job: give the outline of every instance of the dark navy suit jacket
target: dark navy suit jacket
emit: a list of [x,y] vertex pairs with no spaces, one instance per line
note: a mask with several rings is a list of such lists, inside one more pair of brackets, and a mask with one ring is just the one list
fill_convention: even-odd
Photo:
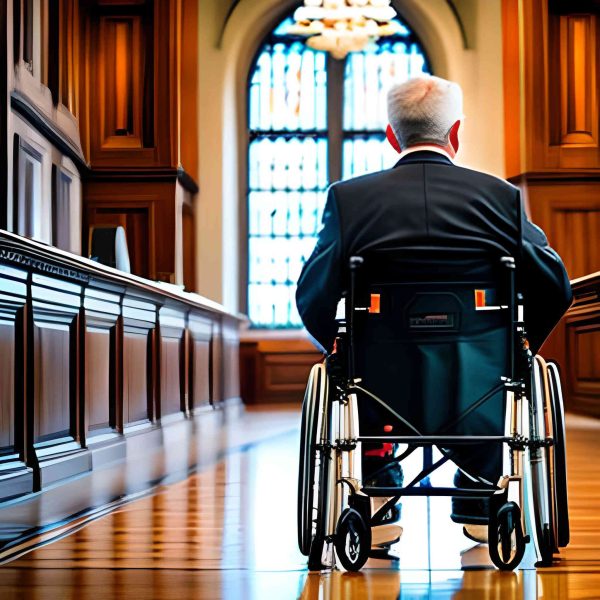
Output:
[[344,290],[349,257],[381,248],[429,245],[451,247],[475,246],[515,257],[520,291],[524,294],[526,325],[531,348],[534,354],[571,304],[572,294],[568,277],[560,257],[549,245],[543,231],[528,220],[522,205],[519,189],[502,179],[480,172],[456,166],[444,155],[429,151],[418,151],[405,156],[392,169],[337,183],[330,187],[318,241],[299,278],[296,299],[298,310],[308,331],[327,352],[331,351],[336,333],[335,315],[337,304]]

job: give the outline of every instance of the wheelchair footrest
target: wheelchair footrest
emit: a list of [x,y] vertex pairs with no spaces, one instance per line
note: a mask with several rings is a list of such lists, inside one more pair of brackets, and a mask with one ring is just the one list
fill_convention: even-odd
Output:
[[415,496],[444,496],[481,498],[493,495],[498,490],[492,489],[487,490],[479,488],[475,489],[465,488],[443,487],[408,487],[404,488],[392,487],[367,486],[362,488],[361,491],[368,496],[373,497]]

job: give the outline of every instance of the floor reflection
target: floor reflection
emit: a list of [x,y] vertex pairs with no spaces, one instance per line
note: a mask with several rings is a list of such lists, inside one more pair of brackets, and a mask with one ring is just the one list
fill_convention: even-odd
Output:
[[[161,488],[155,495],[135,501],[63,539],[36,550],[0,569],[0,598],[10,600],[20,598],[98,600],[121,597],[185,600],[189,598],[335,600],[339,599],[392,600],[409,598],[514,600],[541,598],[600,598],[600,531],[595,507],[600,490],[600,464],[588,460],[589,455],[597,455],[600,444],[599,430],[587,430],[585,423],[570,429],[570,456],[572,541],[563,561],[555,568],[535,571],[532,567],[513,573],[500,573],[491,567],[486,547],[469,542],[449,519],[449,499],[407,498],[402,508],[404,535],[395,549],[401,559],[397,562],[370,560],[361,573],[307,573],[306,560],[296,549],[296,490],[298,433],[296,412],[278,417],[268,414],[249,414],[227,433],[233,449],[189,479]],[[277,422],[281,433],[239,448],[240,432]],[[434,484],[443,485],[453,476],[452,466],[437,475]],[[407,477],[420,466],[417,454],[406,467]]]
[[[480,598],[504,600],[529,600],[541,598],[575,598],[579,595],[569,595],[567,577],[561,586],[559,577],[551,574],[539,574],[532,570],[528,570],[511,573],[501,573],[494,571],[404,572],[405,571],[366,570],[358,574],[335,572],[323,575],[308,574],[300,598],[304,600],[334,600],[340,598],[358,598],[366,600],[381,599],[441,599],[463,600],[473,598]],[[588,575],[590,584],[599,577]]]

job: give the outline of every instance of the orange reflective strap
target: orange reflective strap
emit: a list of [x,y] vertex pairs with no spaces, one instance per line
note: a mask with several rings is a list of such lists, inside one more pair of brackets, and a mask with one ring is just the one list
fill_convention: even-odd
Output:
[[371,294],[370,297],[370,302],[369,313],[374,314],[379,314],[380,312],[380,294]]
[[486,290],[476,289],[474,290],[475,296],[475,307],[478,308],[482,308],[486,306]]

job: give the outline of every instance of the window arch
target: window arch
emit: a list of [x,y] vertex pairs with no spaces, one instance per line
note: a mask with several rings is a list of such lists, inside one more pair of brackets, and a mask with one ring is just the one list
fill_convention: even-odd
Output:
[[399,34],[372,42],[364,51],[351,53],[342,61],[335,60],[326,53],[312,50],[305,45],[305,40],[285,33],[293,19],[287,18],[275,28],[262,44],[250,72],[248,90],[248,276],[247,311],[253,327],[272,328],[292,328],[302,326],[295,304],[296,282],[303,264],[313,250],[319,229],[328,186],[332,182],[391,167],[398,157],[384,139],[387,120],[386,93],[391,84],[431,70],[425,53],[413,33],[401,21]]

